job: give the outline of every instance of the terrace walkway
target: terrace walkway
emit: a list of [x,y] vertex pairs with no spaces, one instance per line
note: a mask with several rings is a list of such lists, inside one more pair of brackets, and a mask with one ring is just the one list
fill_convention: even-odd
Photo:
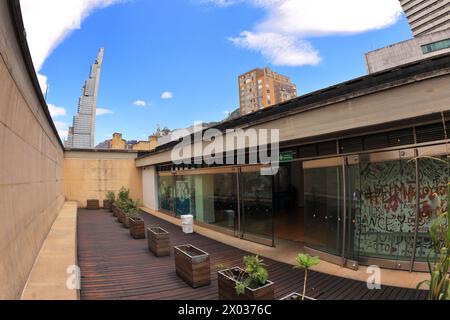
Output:
[[[146,214],[142,216],[148,226],[160,226],[171,233],[171,246],[191,244],[211,254],[211,286],[193,289],[176,276],[173,257],[157,258],[147,250],[147,240],[132,240],[128,230],[122,227],[110,213],[104,210],[95,211],[79,210],[78,215],[78,262],[81,269],[81,298],[86,300],[117,299],[193,300],[218,300],[217,285],[217,265],[242,265],[242,257],[249,253],[196,234],[189,235],[183,234],[180,228],[168,222]],[[308,295],[320,299],[387,299],[391,300],[424,299],[427,292],[410,289],[383,286],[381,290],[367,290],[366,283],[311,271],[310,275]],[[269,270],[270,280],[275,281],[275,297],[280,298],[292,292],[302,290],[303,270],[295,270],[289,265],[264,258]]]

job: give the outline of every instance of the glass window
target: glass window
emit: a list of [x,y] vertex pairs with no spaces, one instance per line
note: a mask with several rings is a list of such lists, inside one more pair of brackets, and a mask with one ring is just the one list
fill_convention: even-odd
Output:
[[195,186],[195,198],[196,220],[214,226],[229,230],[234,232],[238,217],[237,198],[237,178],[236,173],[217,173],[213,174],[197,175],[193,177]]
[[244,238],[252,240],[254,236],[271,240],[273,240],[273,220],[272,199],[273,195],[272,186],[273,185],[272,176],[262,176],[260,170],[253,172],[246,172],[241,174],[240,177],[242,188],[242,230]]
[[195,217],[196,212],[195,211],[195,203],[194,180],[194,176],[175,176],[175,186],[174,184],[175,191],[175,213],[177,216],[186,215],[192,215]]
[[416,261],[426,261],[428,253],[432,250],[432,244],[429,235],[429,228],[432,222],[436,217],[437,211],[433,209],[433,204],[437,203],[444,213],[447,209],[448,177],[449,171],[446,156],[441,157],[420,158],[419,175],[420,173],[420,208],[419,221],[418,238],[416,254]]
[[395,260],[411,260],[415,227],[416,205],[416,181],[415,166],[413,161],[397,160],[361,164],[360,178],[361,188],[361,201],[360,216],[356,218],[355,238],[359,240],[359,256],[366,256],[384,258]]
[[422,50],[423,54],[425,54],[441,50],[445,49],[450,48],[450,39],[445,39],[447,40],[438,41],[430,44],[424,45],[422,46]]
[[173,206],[173,176],[171,175],[169,176],[159,176],[158,179],[158,197],[159,209],[164,211],[173,212],[174,207]]

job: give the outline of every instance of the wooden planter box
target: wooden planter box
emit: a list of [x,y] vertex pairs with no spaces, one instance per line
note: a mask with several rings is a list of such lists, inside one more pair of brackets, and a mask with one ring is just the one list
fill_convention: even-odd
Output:
[[113,204],[112,203],[110,211],[113,213],[113,216],[117,217],[117,210],[118,210],[116,206]]
[[174,247],[175,259],[176,274],[193,288],[210,285],[211,281],[210,266],[210,258],[209,254],[191,245],[183,245],[183,246]]
[[140,219],[137,219],[129,218],[130,228],[130,235],[135,239],[145,239],[145,224],[144,220]]
[[232,272],[238,275],[240,271],[243,272],[241,268],[236,267],[231,269],[223,270],[218,272],[218,283],[219,299],[222,300],[274,300],[274,283],[270,281],[267,281],[266,285],[263,286],[256,289],[246,288],[244,294],[240,295],[237,295],[236,290],[237,281],[229,276],[224,272]]
[[170,237],[169,233],[165,230],[156,226],[155,228],[148,228],[147,231],[148,247],[150,251],[154,253],[155,256],[160,257],[166,256],[170,256]]
[[91,199],[89,200],[87,200],[87,209],[90,210],[99,210],[100,208],[100,204],[99,200],[95,200]]
[[[280,299],[280,300],[289,301],[303,301],[302,298],[303,295],[298,293],[294,292]],[[306,296],[305,296],[305,299],[303,300],[310,300],[314,301],[317,300],[310,297]]]
[[125,228],[129,229],[130,227],[130,220],[129,216],[125,213],[123,213],[122,223]]
[[125,214],[120,208],[116,208],[116,212],[117,220],[119,223],[123,223],[124,222]]
[[112,207],[112,205],[110,201],[108,200],[103,200],[103,209],[109,210],[111,211],[112,209],[111,205]]

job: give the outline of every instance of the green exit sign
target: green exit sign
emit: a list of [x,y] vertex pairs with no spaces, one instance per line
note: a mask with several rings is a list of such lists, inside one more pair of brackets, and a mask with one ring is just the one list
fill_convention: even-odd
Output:
[[281,152],[279,158],[280,162],[289,162],[294,160],[295,156],[295,152],[291,151],[287,151],[289,152]]

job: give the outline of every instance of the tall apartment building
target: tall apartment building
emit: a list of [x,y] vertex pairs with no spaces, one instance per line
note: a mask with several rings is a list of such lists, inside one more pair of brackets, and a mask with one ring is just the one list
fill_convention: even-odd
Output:
[[73,126],[69,128],[68,138],[66,142],[66,147],[70,148],[85,149],[93,149],[95,141],[96,109],[96,103],[98,92],[99,82],[104,53],[104,49],[100,48],[97,58],[93,65],[91,67],[89,78],[85,83],[82,94],[79,100],[78,107],[78,113],[74,117],[73,122]]
[[373,73],[428,58],[445,53],[450,52],[450,0],[399,0],[402,6],[413,34],[414,38],[366,53],[365,58],[368,73]]
[[270,68],[266,67],[263,69],[257,68],[238,77],[239,86],[240,110],[241,115],[243,115],[254,112],[259,110],[297,97],[297,88],[295,84],[292,84],[289,78],[273,71]]
[[450,19],[450,0],[400,0],[401,5],[409,23],[414,36],[415,37],[430,33],[447,29],[449,27]]

